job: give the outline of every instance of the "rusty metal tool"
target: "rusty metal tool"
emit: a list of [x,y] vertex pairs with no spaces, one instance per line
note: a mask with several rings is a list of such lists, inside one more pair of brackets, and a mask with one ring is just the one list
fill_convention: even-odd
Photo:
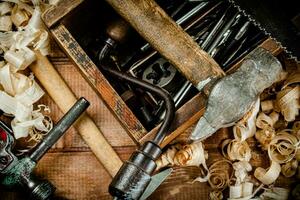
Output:
[[1,121],[0,122],[0,176],[1,184],[8,188],[21,189],[27,193],[28,197],[25,199],[36,200],[45,200],[50,198],[54,194],[55,188],[49,181],[45,180],[39,180],[33,175],[33,171],[37,163],[45,154],[59,139],[67,130],[81,115],[85,111],[89,105],[89,102],[83,98],[80,98],[52,129],[44,139],[41,143],[39,143],[32,153],[28,156],[23,158],[19,158],[11,152],[15,142],[13,135],[12,130]]
[[146,189],[150,185],[153,189],[153,181],[158,181],[151,176],[156,168],[155,160],[160,156],[162,151],[159,145],[160,145],[166,136],[168,132],[174,117],[175,113],[175,106],[171,96],[164,90],[145,81],[141,80],[122,72],[110,68],[108,67],[102,66],[100,67],[110,74],[124,81],[129,82],[134,85],[155,94],[164,100],[166,110],[166,114],[164,120],[161,125],[156,135],[152,141],[148,141],[136,151],[132,154],[128,161],[124,162],[124,163],[116,175],[113,179],[109,186],[109,191],[112,196],[116,199],[138,199],[144,194]]
[[249,111],[261,92],[270,86],[279,79],[282,68],[281,64],[276,57],[266,50],[262,48],[257,48],[246,57],[241,66],[236,72],[221,79],[215,84],[210,92],[205,112],[203,116],[200,119],[190,137],[193,140],[203,140],[210,136],[221,128],[231,126],[245,115]]

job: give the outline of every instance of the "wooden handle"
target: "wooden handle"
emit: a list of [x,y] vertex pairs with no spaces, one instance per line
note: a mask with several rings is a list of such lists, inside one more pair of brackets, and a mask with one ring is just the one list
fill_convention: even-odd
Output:
[[201,50],[198,44],[186,33],[152,0],[106,0],[115,10],[135,28],[140,35],[145,39],[158,51],[176,67],[189,80],[197,87],[200,81],[209,81],[209,78],[225,75],[223,71],[214,60],[205,51]]
[[[30,66],[30,68],[50,96],[59,107],[63,113],[66,113],[72,106],[76,101],[76,97],[50,62],[45,56],[43,56],[38,52],[36,52],[37,60],[35,63]],[[109,174],[113,176],[117,173],[122,164],[121,160],[105,138],[101,132],[93,121],[88,115],[89,114],[84,113],[74,125],[84,140],[91,149],[98,159],[103,165]]]

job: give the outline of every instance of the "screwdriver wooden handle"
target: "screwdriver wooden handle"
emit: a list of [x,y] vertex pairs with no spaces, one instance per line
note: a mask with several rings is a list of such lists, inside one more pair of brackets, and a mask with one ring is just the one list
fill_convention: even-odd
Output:
[[[59,107],[63,113],[67,112],[77,100],[75,96],[71,90],[47,58],[36,51],[37,61],[29,67],[49,95]],[[86,112],[75,122],[74,127],[76,128],[83,139],[107,171],[112,177],[117,173],[122,164],[121,160],[105,138],[101,132],[93,121]]]
[[204,51],[200,49],[199,45],[172,20],[153,0],[106,0],[123,18],[129,22],[142,37],[148,41],[151,46],[159,52],[176,67],[189,80],[197,87],[203,83],[204,84],[212,78],[222,76],[224,73],[217,63]]

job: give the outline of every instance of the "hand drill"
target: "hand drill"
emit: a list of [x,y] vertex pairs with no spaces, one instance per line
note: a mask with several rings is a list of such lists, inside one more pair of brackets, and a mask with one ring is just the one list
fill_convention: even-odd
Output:
[[11,152],[14,146],[15,140],[12,132],[10,128],[0,121],[0,180],[2,185],[10,189],[15,188],[22,188],[22,190],[28,194],[28,199],[35,200],[44,200],[49,199],[54,195],[55,188],[49,181],[45,180],[39,180],[34,176],[33,171],[37,163],[45,154],[59,139],[66,131],[80,116],[87,108],[89,106],[89,102],[85,98],[80,98],[73,106],[53,128],[41,143],[40,142],[30,155],[23,158],[19,158]]

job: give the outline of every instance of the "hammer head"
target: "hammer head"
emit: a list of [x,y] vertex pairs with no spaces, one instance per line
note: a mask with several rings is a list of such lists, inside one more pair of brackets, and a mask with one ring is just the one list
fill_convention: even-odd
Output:
[[280,74],[282,71],[282,67],[279,61],[268,51],[262,48],[258,48],[246,57],[241,66],[236,72],[221,79],[214,85],[208,99],[205,113],[200,119],[190,137],[193,140],[203,140],[211,135],[221,128],[231,126],[245,115],[250,109],[257,99],[259,95],[265,89],[271,86],[275,82],[279,80]]

